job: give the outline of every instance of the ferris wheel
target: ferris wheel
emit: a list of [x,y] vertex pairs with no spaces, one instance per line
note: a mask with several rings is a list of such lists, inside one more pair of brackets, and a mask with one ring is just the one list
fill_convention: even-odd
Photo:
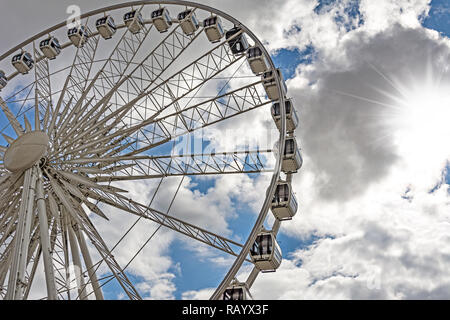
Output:
[[[0,104],[2,111],[0,122],[3,140],[0,145],[0,296],[4,299],[28,299],[39,270],[44,272],[46,296],[41,299],[104,299],[103,286],[114,279],[128,299],[142,299],[125,267],[119,264],[95,224],[96,218],[107,219],[111,209],[149,221],[233,257],[233,262],[210,299],[251,299],[250,290],[259,273],[275,271],[282,261],[281,249],[276,239],[281,222],[292,219],[298,207],[291,185],[292,177],[302,166],[302,159],[294,134],[298,119],[293,100],[287,97],[287,89],[281,73],[260,41],[249,29],[230,15],[205,5],[183,1],[134,1],[99,9],[81,15],[80,22],[68,28],[64,22],[39,33],[0,56]],[[165,191],[162,182],[170,179],[233,174],[246,175],[270,174],[269,182],[259,190],[264,195],[258,216],[248,227],[247,240],[241,243],[183,219],[170,210],[182,182],[170,197],[170,208],[164,211],[129,197],[120,182],[155,181],[151,198]],[[181,153],[175,149],[175,140],[215,126],[226,128],[238,119],[258,110],[265,110],[277,134],[275,147],[265,150],[248,148],[194,153],[187,146]],[[250,267],[247,279],[237,279],[243,266]],[[70,265],[78,271],[74,280],[68,276]],[[108,274],[99,275],[99,265],[107,266]],[[273,215],[271,228],[265,228],[270,211]],[[122,237],[134,231],[131,227]]]

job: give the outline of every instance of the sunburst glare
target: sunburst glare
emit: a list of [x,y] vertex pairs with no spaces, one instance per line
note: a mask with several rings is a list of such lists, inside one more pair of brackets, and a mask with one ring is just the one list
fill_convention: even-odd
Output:
[[429,73],[426,77],[416,77],[417,80],[402,83],[398,81],[392,82],[396,90],[392,94],[384,93],[390,101],[389,106],[383,112],[380,120],[384,128],[385,134],[391,137],[393,142],[398,148],[400,154],[407,157],[411,157],[410,162],[418,164],[427,164],[429,161],[434,162],[438,161],[443,162],[450,157],[450,149],[448,145],[450,137],[450,83],[442,81],[440,76],[433,76],[433,73]]

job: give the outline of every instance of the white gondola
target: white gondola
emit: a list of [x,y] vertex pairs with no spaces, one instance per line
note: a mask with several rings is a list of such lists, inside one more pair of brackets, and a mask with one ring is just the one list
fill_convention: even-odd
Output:
[[5,71],[0,70],[0,90],[6,87],[7,83],[7,78],[4,72]]
[[303,163],[303,160],[295,138],[296,137],[287,137],[285,143],[285,147],[284,154],[282,160],[282,166],[281,170],[285,173],[296,173],[301,167]]
[[237,300],[252,300],[252,297],[245,283],[233,282],[230,286],[226,288],[222,296],[222,300],[230,301]]
[[127,27],[130,31],[131,33],[135,34],[139,33],[142,28],[143,30],[144,24],[144,20],[143,22],[142,14],[136,10],[134,10],[129,12],[124,15],[124,22]]
[[[264,87],[267,95],[269,99],[273,101],[275,100],[279,100],[280,98],[276,81],[272,70],[269,71],[265,72],[264,72],[262,76],[263,84]],[[276,71],[280,79],[281,89],[283,96],[285,96],[287,92],[287,87],[284,81],[281,71],[277,67]]]
[[269,70],[269,64],[263,52],[260,47],[256,46],[252,47],[250,47],[247,51],[247,60],[253,73],[257,75],[261,74]]
[[213,43],[219,42],[223,37],[225,33],[223,28],[221,19],[217,16],[213,16],[204,20],[203,24],[205,32],[209,41]]
[[[285,102],[286,124],[286,132],[290,132],[294,131],[297,127],[299,122],[298,115],[293,105],[292,99],[286,99]],[[272,105],[271,111],[272,117],[278,129],[281,130],[281,113],[280,104],[281,103],[277,102]]]
[[96,27],[100,35],[106,40],[111,39],[116,32],[117,31],[117,27],[115,23],[113,18],[110,16],[105,16],[101,18],[99,18],[96,22]]
[[298,208],[298,204],[295,195],[293,194],[291,184],[287,182],[280,181],[277,186],[271,205],[271,210],[274,216],[280,221],[289,220],[296,214]]
[[272,272],[276,270],[280,265],[282,260],[282,255],[281,250],[276,240],[275,236],[272,232],[264,231],[259,233],[250,251],[250,255],[252,260],[256,267],[260,269],[263,272]]
[[51,60],[55,59],[61,52],[61,45],[60,45],[58,40],[54,37],[48,37],[50,38],[41,41],[39,46],[41,51],[45,56],[46,57]]
[[68,30],[68,36],[70,40],[75,47],[80,48],[84,46],[84,45],[88,40],[89,35],[86,27],[84,26],[77,26],[79,27],[75,27]]
[[199,26],[199,22],[195,14],[196,13],[189,9],[187,10],[182,12],[178,14],[178,17],[177,17],[183,31],[186,35],[191,35],[195,33],[198,30]]
[[12,57],[12,65],[16,68],[18,72],[22,74],[26,74],[33,68],[34,64],[34,60],[33,60],[31,55],[27,52],[23,52]]
[[167,8],[163,7],[152,12],[151,17],[153,25],[155,26],[158,31],[162,33],[167,31],[171,26],[172,24],[172,20],[170,16],[170,14]]
[[226,32],[226,39],[231,49],[232,53],[236,55],[244,53],[249,47],[249,44],[245,35],[242,31],[240,34],[241,30],[239,27],[235,27]]

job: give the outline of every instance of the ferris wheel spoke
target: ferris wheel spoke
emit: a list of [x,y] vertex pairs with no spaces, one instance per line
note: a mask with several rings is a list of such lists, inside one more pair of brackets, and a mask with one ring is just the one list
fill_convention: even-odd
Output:
[[0,245],[3,245],[8,238],[9,238],[16,228],[16,224],[14,222],[17,217],[17,210],[19,201],[19,197],[17,196],[14,198],[11,197],[12,200],[7,202],[1,209],[4,214],[2,218],[2,223],[0,227],[0,233],[1,237],[0,241]]
[[[50,181],[52,189],[61,203],[67,211],[70,217],[84,232],[92,242],[108,266],[123,289],[130,299],[136,299],[140,300],[141,298],[139,294],[134,287],[111,254],[103,240],[96,230],[92,223],[89,219],[80,205],[67,191],[65,191],[58,181],[54,178],[50,176]],[[48,176],[50,174],[46,172]]]
[[[128,112],[134,113],[132,110],[137,102],[144,96],[143,92],[149,88],[159,77],[164,71],[168,69],[175,59],[197,38],[198,34],[194,36],[186,36],[177,27],[164,38],[162,42],[132,70],[130,74],[126,76],[123,74],[119,75],[119,80],[114,86],[104,87],[105,100],[100,102],[105,106],[98,110],[99,104],[92,108],[93,112],[99,111],[90,118],[92,113],[84,116],[79,123],[80,125],[74,126],[68,135],[72,134],[77,131],[83,132],[86,127],[99,119],[100,116],[104,115],[106,103],[111,100],[128,102],[124,106],[117,109],[112,113],[113,117],[120,109],[124,115],[118,118],[122,123],[125,116]],[[149,78],[148,82],[141,82],[138,84],[133,76],[135,74],[142,74],[144,71]],[[130,93],[130,89],[125,91],[125,98],[120,93],[119,87],[133,87],[136,92],[141,94],[139,95]],[[124,72],[127,68],[123,68]],[[151,69],[151,74],[148,73]],[[103,69],[99,71],[103,72]]]
[[13,244],[11,241],[5,249],[1,257],[0,258],[0,264],[1,262],[0,269],[0,295],[4,298],[7,291],[7,286],[5,286],[5,283],[6,277],[9,271],[12,259]]
[[10,259],[12,250],[13,241],[9,241],[9,242],[3,244],[4,250],[0,256],[0,260],[2,264],[1,268],[1,272],[5,271],[6,272],[8,271],[9,267],[4,267],[3,264],[8,262],[9,261],[10,263]]
[[[33,282],[37,266],[39,262],[41,252],[40,248],[39,237],[38,232],[39,234],[39,228],[38,221],[37,217],[35,217],[32,224],[30,241],[28,245],[26,264],[25,275],[23,283],[23,290],[24,290],[22,299],[27,299],[29,293]],[[27,270],[29,265],[31,265],[31,270]]]
[[63,247],[61,243],[60,237],[62,237],[62,231],[61,227],[58,223],[59,218],[55,218],[54,214],[51,210],[49,203],[49,199],[51,195],[49,194],[46,200],[47,212],[50,212],[51,217],[50,246],[52,264],[54,271],[54,278],[57,296],[61,299],[65,298],[59,293],[61,287],[67,288],[66,283],[67,285],[66,273],[67,269],[64,257],[64,252]]
[[[119,119],[128,118],[133,121],[132,116],[135,106],[140,100],[144,99],[144,103],[140,101],[139,106],[151,104],[157,106],[157,110],[152,111],[157,112],[149,118],[140,117],[138,121],[138,125],[134,126],[146,139],[148,143],[149,141],[147,134],[151,134],[163,139],[156,143],[159,144],[170,140],[165,132],[161,135],[154,132],[146,133],[149,131],[141,129],[147,125],[152,123],[154,118],[165,109],[175,104],[182,98],[197,89],[207,81],[211,79],[232,65],[243,56],[237,57],[233,55],[227,43],[223,42],[207,53],[177,73],[171,76],[170,78],[149,91],[140,94],[132,100],[106,117],[107,120],[117,115],[117,113],[121,113]],[[94,130],[82,131],[91,123],[89,121],[77,129],[85,136]],[[179,86],[174,86],[173,83],[180,83],[181,81],[185,85],[181,91]],[[161,105],[158,100],[169,101],[168,105]],[[73,141],[70,145],[76,143]],[[106,123],[105,118],[103,122]]]
[[24,115],[24,122],[25,128],[25,132],[30,132],[32,131],[32,127],[31,124],[26,115]]
[[134,154],[146,151],[161,144],[170,141],[175,138],[184,135],[231,118],[266,105],[270,103],[260,92],[260,81],[251,84],[227,93],[165,116],[161,118],[157,118],[142,130],[144,136],[140,138],[142,144],[147,144],[143,147],[135,150]]
[[260,81],[254,83],[237,89],[217,97],[173,113],[162,118],[156,119],[154,125],[164,126],[165,130],[160,131],[171,133],[171,138],[176,137],[219,122],[266,105],[270,103],[260,92]]
[[[273,152],[271,150],[249,150],[245,151],[223,152],[217,152],[209,154],[192,154],[161,156],[125,156],[94,158],[79,158],[67,161],[68,164],[85,165],[89,165],[86,169],[86,173],[92,174],[90,180],[96,183],[105,182],[134,180],[159,178],[163,177],[191,175],[191,176],[200,175],[243,174],[253,173],[272,172],[272,169],[265,165],[261,157],[265,157]],[[82,166],[80,166],[80,171],[83,171]]]
[[[90,36],[88,41],[85,44],[85,45],[78,48],[69,74],[72,83],[71,90],[69,90],[69,94],[75,98],[80,99],[84,91],[88,85],[89,78],[95,59],[98,47],[99,41],[99,37],[98,35],[94,37]],[[87,25],[89,19],[87,19],[85,24],[88,34],[92,35],[92,33]]]
[[64,299],[63,293],[66,293],[67,300],[71,300],[70,287],[69,289],[70,276],[70,272],[69,268],[70,264],[69,255],[69,243],[67,231],[67,225],[63,216],[62,210],[59,210],[55,199],[51,193],[48,194],[49,208],[52,212],[54,218],[51,235],[51,245],[53,265],[55,270],[55,283],[57,287],[56,290],[60,298]]
[[[51,114],[51,119],[50,124],[47,130],[48,137],[52,137],[53,130],[55,129],[56,123],[60,109],[64,102],[64,99],[70,79],[70,75],[68,76],[67,76],[65,81],[61,92],[59,98],[52,115]],[[71,103],[72,98],[68,99]],[[66,105],[66,109],[68,107],[67,103]]]
[[10,124],[14,130],[17,136],[21,136],[25,130],[22,127],[14,115],[11,111],[6,102],[0,97],[0,106],[3,112],[7,118]]
[[165,80],[138,96],[144,100],[138,103],[145,106],[150,105],[154,107],[155,114],[151,117],[154,118],[184,97],[193,92],[200,87],[206,82],[212,79],[244,57],[242,56],[237,56],[233,54],[227,42],[222,42],[188,65]]
[[65,215],[65,216],[69,238],[69,240],[72,256],[72,260],[75,266],[76,286],[77,286],[78,296],[80,300],[87,300],[84,278],[81,273],[83,267],[82,265],[80,251],[78,243],[76,238],[75,231],[78,231],[79,225],[75,222],[73,220],[69,215]]
[[22,197],[19,210],[18,223],[14,238],[14,250],[12,253],[12,257],[10,275],[8,282],[8,290],[6,294],[6,299],[22,299],[24,290],[26,287],[25,279],[29,245],[31,245],[30,237],[30,233],[32,229],[33,204],[35,193],[35,189],[37,178],[36,169],[34,166],[26,170],[22,191]]
[[[126,66],[119,69],[113,64],[111,60],[107,61],[110,65],[108,67],[104,66],[98,73],[104,73],[101,84],[93,87],[103,87],[103,95],[109,99],[100,102],[104,105],[111,99],[114,101],[129,101],[131,96],[128,90],[125,98],[120,93],[119,87],[123,86],[127,87],[131,86],[136,87],[138,92],[146,90],[171,64],[176,58],[180,54],[191,44],[196,37],[188,37],[183,34],[176,28],[137,66],[131,72],[128,76],[124,75],[132,59],[130,59]],[[138,85],[131,75],[141,73],[145,70],[149,70],[150,66],[153,66],[153,74],[152,74],[148,83]],[[105,85],[103,79],[108,79],[110,82],[112,74],[107,74],[112,71],[113,65],[116,70],[120,70],[121,73],[115,75],[118,81],[114,86],[114,82]],[[103,115],[105,110],[102,108],[92,120],[97,120],[99,116]],[[168,51],[172,52],[171,60],[167,60],[166,56]],[[78,130],[82,131],[83,127],[76,127],[71,132]],[[93,110],[97,111],[98,104]],[[156,64],[161,68],[154,68]],[[83,125],[87,122],[80,121]],[[129,110],[134,106],[131,104]],[[119,54],[120,50],[116,53]],[[105,71],[109,69],[111,71]],[[95,82],[94,80],[91,84]]]
[[[60,115],[59,115],[61,106],[64,102],[66,108],[72,108],[68,103],[68,99],[74,98],[77,101],[81,100],[80,104],[83,102],[85,95],[85,90],[89,83],[89,79],[91,72],[94,63],[99,41],[98,36],[88,38],[91,41],[87,41],[84,46],[77,48],[74,59],[67,76],[57,104],[52,115],[51,123],[48,129],[48,135],[51,136],[57,122],[56,122]],[[87,19],[85,26],[87,29],[89,34],[92,34],[87,25]]]
[[140,93],[144,92],[169,68],[179,55],[181,55],[192,43],[197,37],[198,35],[188,36],[181,32],[179,26],[176,26],[173,30],[169,32],[167,36],[163,38],[157,46],[139,63],[134,67],[132,71],[128,74],[128,78],[125,84],[124,88],[132,88],[136,91],[124,90],[123,93],[128,96],[127,102],[136,97]]
[[[30,240],[28,244],[27,255],[25,262],[24,276],[22,281],[22,285],[23,295],[22,299],[26,299],[29,293],[34,277],[39,259],[39,256],[41,252],[37,249],[39,245],[39,238],[38,234],[39,230],[38,223],[37,219],[33,219],[33,222],[31,226],[31,233]],[[3,257],[9,261],[5,264],[9,267],[3,270],[5,272],[9,269],[11,261],[12,255],[11,256],[12,250],[7,250],[7,255]],[[0,275],[2,283],[5,280],[4,275]],[[33,264],[31,269],[29,272],[27,266]],[[10,245],[12,245],[14,241],[10,241]],[[17,230],[10,230],[13,232]]]
[[78,188],[70,183],[65,181],[66,180],[60,180],[63,184],[68,192],[79,199],[93,212],[103,218],[107,220],[109,220],[105,214],[94,204],[89,201]]
[[[30,107],[26,108],[26,105],[29,100],[30,102],[30,95],[32,94],[34,86],[34,83],[31,84],[21,89],[8,98],[7,98],[5,102],[8,103],[14,103],[12,99],[17,96],[19,95],[23,95],[26,97],[21,101],[21,105],[15,117],[17,120],[17,117],[23,114],[27,111],[31,109],[33,107]],[[7,127],[11,125],[8,120],[8,124],[1,129],[0,132],[4,132],[4,131]],[[25,108],[26,109],[25,111],[21,111]]]
[[216,234],[172,216],[164,213],[160,211],[144,205],[116,193],[106,193],[101,190],[91,190],[83,188],[86,193],[92,198],[114,207],[146,219],[150,220],[184,235],[215,248],[232,255],[237,256],[236,248],[240,248],[242,246],[238,243]]
[[[116,123],[120,120],[120,115],[124,112],[120,109],[113,113],[115,114],[119,113],[119,115],[113,123],[105,127],[101,128],[100,126],[107,122],[111,116],[96,124],[94,128],[83,132],[83,133],[70,139],[72,141],[62,147],[58,152],[65,151],[64,155],[76,155],[95,154],[104,151],[108,151],[117,146],[117,143],[126,139],[142,128],[150,124],[154,120],[149,119],[130,127],[120,127],[114,132],[107,134],[111,130],[116,127]],[[98,130],[96,133],[89,135],[94,130]],[[108,141],[112,141],[111,143],[104,145]],[[78,147],[73,147],[76,143]],[[97,147],[97,149],[88,149]],[[81,138],[86,137],[85,140]],[[116,141],[112,139],[117,138]]]
[[[96,79],[92,80],[88,92],[93,91],[94,96],[103,97],[109,93],[116,85],[118,83],[123,84],[126,71],[135,57],[138,51],[152,28],[148,28],[142,33],[135,34],[130,34],[128,29],[123,35],[116,47],[98,72]],[[112,58],[117,55],[117,60]]]
[[76,103],[72,105],[72,101],[74,100],[74,96],[70,96],[70,100],[66,103],[66,107],[64,109],[62,113],[59,117],[57,125],[58,131],[55,137],[56,142],[59,135],[64,129],[70,121],[74,121],[77,115],[81,115],[83,110],[89,107],[92,101],[94,100],[95,96],[93,96],[86,100],[88,93],[94,84],[100,73],[97,73],[84,91],[83,89],[80,98],[76,102]]
[[[71,110],[70,106],[72,105],[73,97],[72,95],[68,101],[65,108],[64,108],[62,113],[60,117],[59,116],[59,121],[56,125],[57,130],[53,141],[54,141],[55,146],[54,147],[55,150],[58,146],[58,139],[60,135],[64,130],[68,124],[71,119],[75,109],[75,107]],[[70,114],[69,112],[70,109]]]
[[[115,259],[100,236],[95,229],[92,223],[84,223],[81,227],[90,240],[96,248],[100,254],[102,258],[108,266],[114,276],[130,299],[135,300],[140,300],[142,299],[137,291]],[[87,221],[89,219],[86,217]]]
[[42,251],[42,248],[40,244],[39,244],[38,248],[34,251],[36,251],[33,255],[29,262],[30,263],[32,263],[32,267],[29,273],[28,272],[26,283],[27,281],[27,286],[24,293],[23,300],[27,300],[29,295],[36,272]]
[[[177,25],[153,50],[140,64],[138,64],[130,74],[129,83],[124,93],[135,98],[140,98],[144,97],[144,93],[159,80],[161,76],[173,63],[194,41],[198,37],[200,33],[197,33],[193,35],[185,35],[180,29],[180,25]],[[147,100],[143,104],[147,109]],[[133,93],[129,88],[133,88]]]
[[0,226],[0,236],[1,234],[0,242],[0,246],[4,246],[7,240],[12,238],[11,237],[15,231],[17,226],[15,222],[18,217],[18,210],[19,198],[17,195],[12,201],[8,202],[9,206],[1,208],[2,212],[4,212]]
[[[70,96],[75,98],[77,102],[75,106],[80,107],[88,96],[90,94],[88,103],[85,104],[85,108],[78,112],[78,116],[81,116],[91,102],[98,103],[98,97],[104,97],[106,92],[114,88],[114,83],[118,82],[145,40],[151,28],[147,28],[144,32],[137,34],[132,34],[126,31],[102,67],[96,74],[93,79],[89,79],[96,52],[98,45],[98,36],[88,38],[93,39],[94,43],[90,40],[86,45],[78,49],[70,72],[68,76],[71,80],[71,85],[68,86],[68,91]],[[71,115],[75,114],[72,109],[77,109],[66,102],[66,109],[71,111]],[[73,117],[68,117],[64,116],[60,118],[60,122],[64,120],[67,121]],[[119,76],[112,70],[119,71]],[[105,99],[100,98],[100,103]],[[64,96],[64,89],[61,95]],[[59,132],[58,137],[62,133]]]
[[[136,98],[141,93],[148,89],[175,60],[197,37],[197,35],[191,36],[187,36],[179,30],[179,26],[176,26],[162,41],[125,77],[125,73],[134,58],[134,54],[129,58],[128,50],[117,50],[117,60],[110,59],[110,63],[108,67],[105,66],[101,71],[105,74],[99,87],[103,88],[103,95],[110,90],[111,90],[115,83],[121,83],[126,90],[121,90],[117,88],[113,93],[113,100],[126,103]],[[149,77],[145,82],[138,76],[144,74]],[[127,63],[123,67],[124,51],[127,55],[125,60]],[[136,81],[139,77],[140,81]],[[144,37],[141,43],[145,40]],[[129,42],[124,41],[125,44]],[[118,81],[111,81],[115,79]],[[150,27],[147,32],[152,28]]]
[[[83,123],[80,123],[72,128],[65,136],[59,145],[60,152],[66,150],[70,147],[77,143],[84,143],[84,140],[94,138],[111,130],[117,126],[121,122],[121,118],[132,108],[134,102],[132,101],[111,113],[99,120],[100,117],[107,108],[103,108],[96,114],[98,115]],[[109,99],[108,95],[105,99]],[[77,130],[81,132],[77,133]]]
[[17,192],[15,191],[18,191],[14,188],[14,184],[9,184],[11,183],[5,182],[0,194],[1,198],[0,203],[0,208],[4,210],[7,210],[9,207],[11,201],[16,194]]
[[[90,82],[86,90],[83,90],[83,94],[77,103],[78,106],[82,104],[87,95],[94,89],[95,91],[89,101],[78,115],[83,117],[83,114],[93,100],[96,104],[91,110],[94,112],[98,111],[99,105],[106,103],[111,99],[118,88],[127,79],[124,78],[125,72],[146,38],[151,28],[147,28],[145,32],[134,35],[126,31],[107,60]],[[72,117],[68,117],[65,121],[72,120]],[[103,98],[97,99],[96,94]],[[118,55],[118,59],[114,59],[112,58]]]
[[[102,291],[92,261],[89,251],[88,247],[84,238],[83,234],[79,228],[76,229],[76,235],[85,263],[89,280],[85,285],[91,285],[93,289],[95,296],[97,300],[102,300],[104,299]],[[119,270],[122,272],[123,274],[123,270]],[[88,297],[88,295],[85,296]]]
[[[52,94],[50,74],[49,65],[48,60],[42,55],[37,50],[35,46],[35,42],[33,42],[34,61],[36,61],[34,69],[35,73],[35,129],[40,131],[41,127],[44,131],[47,129],[49,117],[53,111],[52,100]],[[45,115],[41,116],[41,111]]]
[[[56,149],[64,150],[74,144],[77,140],[90,133],[98,129],[112,119],[120,114],[125,109],[130,106],[126,105],[105,117],[99,122],[100,116],[104,116],[109,106],[108,103],[114,92],[122,83],[118,83],[111,91],[102,98],[79,120],[71,122],[71,126],[67,128],[63,127],[59,132],[55,138],[56,143],[55,148]],[[105,129],[112,129],[121,121],[116,118],[113,123],[108,125]],[[93,98],[84,106],[83,110],[86,110]],[[76,140],[72,139],[76,136]],[[69,120],[64,122],[70,122]]]
[[[32,83],[17,86],[9,98],[0,100],[0,107],[6,121],[0,132],[5,142],[0,150],[0,185],[0,298],[19,299],[33,297],[43,261],[48,299],[104,299],[101,287],[115,279],[130,299],[142,299],[125,271],[160,228],[164,227],[186,236],[195,244],[201,243],[238,258],[213,296],[220,295],[245,260],[255,265],[245,285],[251,287],[262,265],[254,261],[248,248],[264,222],[280,173],[280,153],[273,150],[247,150],[228,152],[203,151],[190,154],[180,154],[178,140],[186,138],[186,150],[190,150],[193,133],[209,126],[230,124],[227,120],[267,105],[275,82],[280,98],[280,104],[284,104],[283,81],[263,45],[250,30],[232,17],[210,7],[188,2],[166,3],[169,9],[178,5],[187,5],[175,20],[170,17],[162,2],[150,18],[142,20],[141,11],[158,3],[141,3],[137,9],[121,4],[83,14],[82,24],[68,33],[69,41],[61,45],[55,36],[64,32],[64,22],[29,39],[0,57],[1,62],[20,49],[11,62],[18,71],[0,79],[8,81],[27,73],[35,73]],[[170,212],[186,177],[237,174],[258,176],[266,172],[274,173],[259,216],[245,244],[241,244],[180,218],[183,212]],[[123,269],[112,254],[118,243],[110,250],[94,225],[99,217],[108,220],[107,207],[119,209],[122,214],[137,216],[136,221],[118,242],[123,239],[142,218],[157,224],[156,230]],[[150,203],[145,205],[130,199],[119,182],[160,178]],[[167,211],[161,212],[152,204],[163,181],[169,177],[182,177]],[[279,150],[284,146],[285,114],[281,107],[281,120]],[[22,155],[20,149],[28,140],[36,142],[36,153],[31,147]],[[127,9],[123,24],[115,25],[113,12],[121,15]],[[94,265],[89,250],[93,250],[102,257]],[[95,31],[88,28],[88,21],[96,18]],[[61,50],[74,54],[66,62],[67,54],[58,57]],[[271,231],[275,237],[280,225],[275,223]],[[275,155],[276,164],[269,158],[268,153]],[[269,78],[265,71],[271,71],[275,79]],[[199,12],[203,23],[194,18]],[[106,269],[98,269],[104,261]],[[197,41],[203,35],[209,39]],[[169,142],[174,144],[169,152]]]

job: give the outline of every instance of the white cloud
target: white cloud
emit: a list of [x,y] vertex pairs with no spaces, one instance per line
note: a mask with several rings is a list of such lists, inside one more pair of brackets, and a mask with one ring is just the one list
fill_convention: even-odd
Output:
[[[259,278],[253,288],[255,298],[267,298],[267,288],[274,288],[273,293],[277,298],[364,299],[393,299],[448,298],[448,260],[450,248],[448,244],[449,200],[449,185],[442,182],[442,173],[449,157],[446,142],[450,137],[445,130],[445,136],[422,132],[429,139],[410,141],[417,151],[414,158],[404,146],[405,140],[399,145],[396,137],[410,132],[401,127],[390,127],[387,133],[381,125],[385,120],[393,101],[384,92],[396,92],[385,76],[404,86],[423,82],[425,91],[427,68],[441,81],[440,85],[449,88],[447,65],[441,63],[443,55],[447,62],[450,54],[449,40],[438,38],[436,34],[422,29],[396,25],[369,37],[365,31],[355,32],[343,42],[341,48],[346,60],[337,70],[321,60],[305,69],[301,76],[289,83],[294,86],[299,82],[298,87],[289,92],[303,104],[301,136],[305,155],[305,164],[302,172],[294,184],[299,196],[301,213],[291,222],[283,225],[282,231],[294,237],[307,238],[314,234],[321,237],[328,236],[308,248],[296,250],[276,274]],[[449,104],[442,92],[441,100],[434,103]],[[294,270],[307,272],[293,276]],[[430,192],[440,181],[441,187]],[[405,106],[405,117],[411,111]],[[286,281],[295,278],[294,285]],[[443,131],[435,127],[436,134]],[[310,87],[304,83],[316,83]],[[424,104],[423,108],[433,108]]]
[[[448,131],[430,127],[431,132],[421,132],[428,138],[417,140],[411,139],[412,124],[399,125],[398,119],[393,120],[393,108],[397,117],[408,116],[409,97],[402,97],[407,103],[400,109],[396,99],[399,95],[395,88],[420,90],[414,84],[423,84],[422,90],[426,90],[427,75],[432,74],[441,89],[441,100],[436,102],[447,106],[449,100],[444,100],[445,89],[449,88],[448,62],[450,47],[448,39],[439,37],[437,33],[420,27],[419,17],[428,11],[427,1],[418,2],[402,1],[377,3],[376,9],[370,1],[361,1],[359,9],[364,19],[364,24],[348,33],[334,26],[325,37],[316,28],[317,24],[302,29],[301,34],[310,35],[318,56],[311,65],[299,67],[296,77],[288,82],[290,95],[294,97],[301,114],[301,126],[298,131],[304,151],[304,168],[294,179],[294,185],[300,204],[299,212],[293,221],[282,224],[281,232],[300,239],[309,239],[313,235],[320,237],[312,246],[296,250],[286,257],[277,273],[260,275],[252,288],[253,296],[258,299],[391,299],[448,298],[448,268],[450,247],[448,245],[449,201],[449,185],[442,181],[442,172],[450,155],[447,148]],[[197,292],[188,292],[187,296],[198,299]],[[243,270],[239,278],[244,280],[249,270]],[[322,19],[310,10],[308,14],[315,19]],[[430,192],[439,182],[441,186]],[[411,149],[417,149],[412,158]],[[305,42],[297,41],[299,47]],[[440,116],[446,118],[445,110]],[[422,108],[433,108],[431,104]]]
[[[303,48],[312,44],[318,57],[311,65],[299,67],[295,78],[288,81],[290,95],[294,97],[302,118],[301,128],[297,132],[303,146],[305,165],[300,174],[295,177],[294,187],[300,202],[299,212],[293,221],[283,223],[281,231],[291,236],[304,239],[314,235],[322,237],[310,247],[298,249],[285,259],[277,273],[260,275],[251,291],[256,299],[372,298],[448,298],[449,277],[447,272],[450,254],[448,237],[449,207],[448,185],[444,184],[433,193],[428,192],[439,181],[448,153],[431,158],[410,159],[392,139],[398,132],[387,135],[383,123],[387,108],[381,104],[392,103],[381,91],[392,92],[392,86],[383,76],[406,83],[410,73],[416,79],[424,75],[430,56],[434,70],[439,70],[448,79],[449,42],[420,27],[419,17],[427,13],[429,0],[419,1],[360,1],[359,8],[364,24],[358,25],[358,19],[343,17],[355,29],[350,31],[334,21],[335,16],[342,13],[351,1],[341,1],[317,13],[313,12],[319,1],[209,1],[205,2],[235,16],[256,33],[274,53],[279,48]],[[228,223],[236,217],[235,202],[248,204],[256,212],[264,195],[267,176],[253,180],[243,176],[216,178],[214,187],[204,194],[190,190],[192,185],[188,178],[183,184],[173,208],[177,216],[222,234],[235,236]],[[174,279],[180,271],[175,257],[170,256],[169,246],[177,236],[163,228],[130,267],[130,271],[142,279],[138,286],[146,299],[173,299],[175,291]],[[133,233],[116,249],[115,256],[123,266],[140,247],[155,228],[153,223],[140,222]],[[113,245],[135,218],[111,209],[106,213],[112,221],[107,222],[95,217],[96,224],[109,245]],[[232,123],[234,135],[222,137],[215,142],[218,147],[224,147],[242,137],[240,129],[251,124],[250,136],[261,136],[265,131],[257,128],[271,117],[262,112],[249,114]],[[155,187],[152,183],[137,182],[123,184],[138,201],[146,204]],[[166,210],[180,180],[173,179],[164,186],[165,191],[153,204]],[[193,244],[190,249],[220,266],[229,261]],[[214,289],[206,288],[202,290],[183,292],[182,299],[208,299]],[[402,198],[407,189],[409,200]],[[30,20],[30,27],[37,24]],[[382,102],[377,104],[367,100]]]

